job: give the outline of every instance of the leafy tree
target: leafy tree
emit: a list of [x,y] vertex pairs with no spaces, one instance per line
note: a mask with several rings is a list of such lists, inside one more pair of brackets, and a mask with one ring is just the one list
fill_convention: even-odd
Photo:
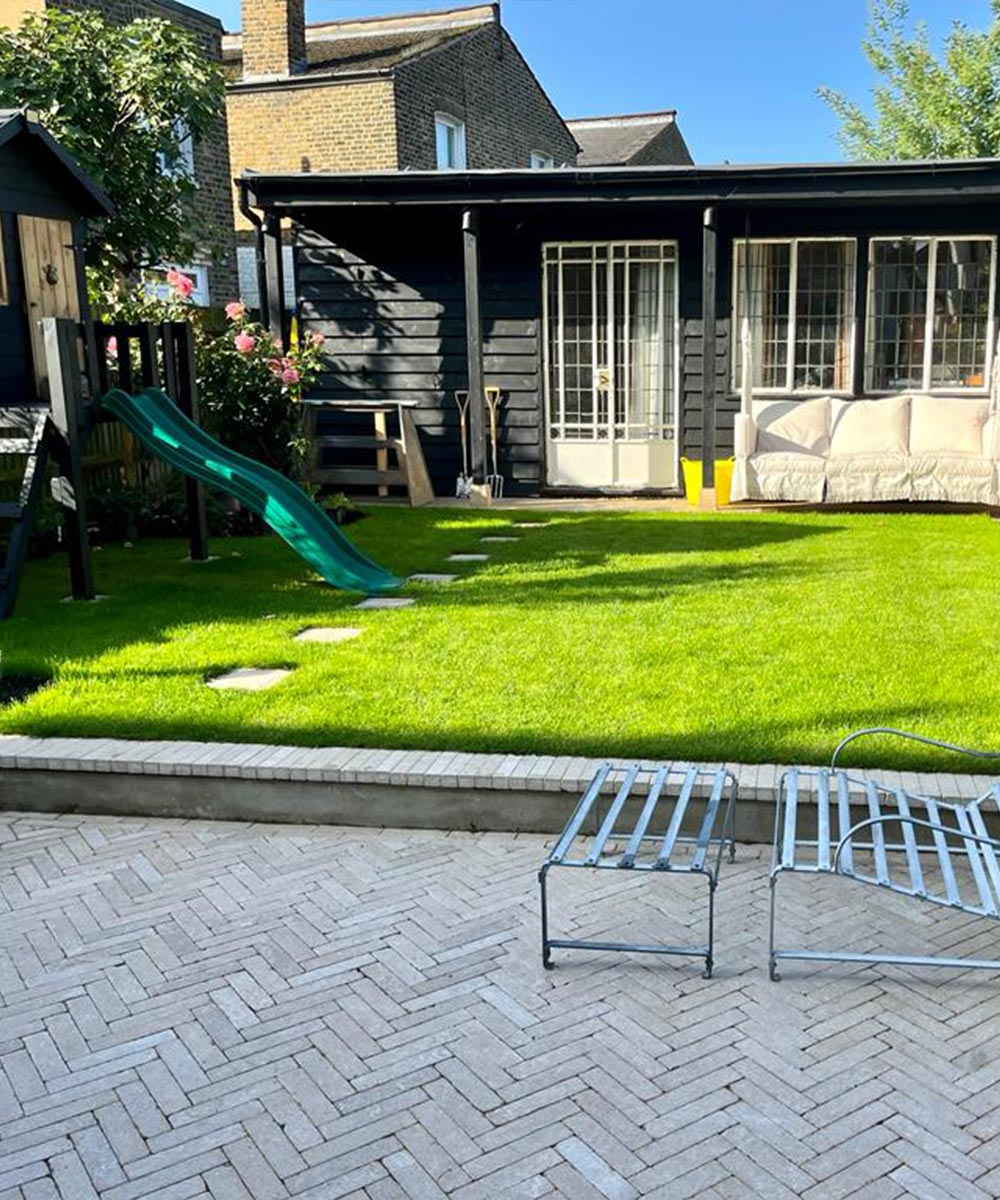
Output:
[[881,81],[873,88],[871,114],[837,91],[822,87],[818,92],[842,121],[837,138],[849,159],[876,160],[990,157],[1000,154],[1000,0],[989,0],[993,18],[987,30],[973,30],[956,20],[945,40],[940,58],[932,50],[926,25],[920,21],[910,29],[908,0],[873,0],[862,51]]
[[204,54],[191,34],[166,21],[142,18],[120,27],[107,22],[97,12],[49,10],[28,16],[18,29],[0,29],[0,107],[27,107],[37,111],[45,126],[106,191],[116,206],[116,216],[93,226],[87,258],[104,287],[161,261],[191,259],[196,248],[209,246],[214,232],[200,223],[191,203],[196,189],[184,163],[184,139],[189,135],[197,141],[221,110],[225,88],[220,70]]

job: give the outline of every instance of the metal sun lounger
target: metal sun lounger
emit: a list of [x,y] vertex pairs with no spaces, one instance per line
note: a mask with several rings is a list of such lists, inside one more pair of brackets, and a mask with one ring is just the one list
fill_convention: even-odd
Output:
[[[778,960],[788,959],[1000,970],[1000,961],[925,955],[866,954],[804,949],[778,949],[775,944],[777,879],[784,873],[835,875],[971,914],[1000,919],[1000,841],[990,833],[986,821],[995,822],[1000,814],[1000,780],[970,803],[949,803],[863,778],[835,767],[841,751],[858,737],[887,734],[983,759],[1000,760],[1000,753],[977,751],[893,729],[877,728],[853,732],[837,746],[828,769],[790,769],[782,775],[776,807],[774,849],[770,874],[769,977],[778,980]],[[861,820],[852,819],[851,805],[868,812]]]
[[[702,767],[684,764],[634,764],[616,769],[605,763],[596,773],[539,872],[543,966],[551,969],[551,948],[623,951],[705,958],[705,978],[711,977],[714,960],[714,900],[723,851],[728,845],[730,862],[735,854],[734,824],[737,781],[730,771],[720,767]],[[549,937],[547,875],[552,868],[564,868],[703,875],[708,881],[708,942],[701,946],[677,946],[556,938]],[[605,786],[614,785],[609,805],[604,812]],[[624,819],[630,801],[631,822]],[[721,816],[721,833],[714,832]]]

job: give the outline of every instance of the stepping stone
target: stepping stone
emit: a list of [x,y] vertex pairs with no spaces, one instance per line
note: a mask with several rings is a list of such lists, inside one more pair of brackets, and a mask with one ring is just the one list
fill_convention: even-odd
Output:
[[404,597],[370,597],[353,606],[357,609],[369,610],[374,609],[394,609],[408,607],[415,603],[414,598]]
[[455,581],[458,577],[457,575],[440,573],[416,573],[408,577],[410,582],[426,583],[431,584],[449,584]]
[[521,529],[527,529],[542,528],[546,526],[549,522],[537,522],[520,521],[512,523],[514,528]]
[[359,636],[362,632],[361,628],[345,627],[309,627],[302,630],[293,637],[298,642],[324,643],[325,644],[342,642]]
[[238,668],[208,680],[207,685],[214,689],[230,689],[248,691],[260,691],[271,687],[280,682],[293,672],[287,668]]
[[480,554],[474,553],[454,553],[448,556],[447,561],[462,562],[479,562],[488,561],[489,555],[484,553]]
[[521,540],[518,536],[483,536],[479,539],[483,543],[515,543]]

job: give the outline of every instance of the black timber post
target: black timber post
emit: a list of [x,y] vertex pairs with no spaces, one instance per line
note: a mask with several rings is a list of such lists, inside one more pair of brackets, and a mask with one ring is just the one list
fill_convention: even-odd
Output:
[[87,431],[83,399],[83,382],[80,366],[79,334],[77,322],[69,319],[44,318],[43,332],[52,424],[56,432],[53,442],[53,454],[60,472],[52,480],[52,495],[63,511],[65,541],[68,555],[72,595],[74,599],[90,600],[94,598],[91,555],[88,538],[83,469],[83,452]]
[[486,435],[484,373],[479,268],[479,224],[476,209],[465,209],[462,215],[465,302],[471,449],[470,465],[474,483],[483,483],[486,475]]
[[[195,424],[199,423],[196,371],[192,326],[187,322],[172,322],[163,326],[167,391],[182,413]],[[185,475],[186,514],[190,557],[192,561],[207,561],[209,557],[208,529],[203,485],[191,476]]]
[[853,396],[864,396],[866,387],[864,346],[867,318],[867,286],[869,266],[869,243],[867,237],[859,237],[856,242],[854,317],[853,357],[851,387]]
[[266,328],[283,346],[285,342],[284,315],[284,272],[281,223],[280,218],[272,213],[264,218],[263,238],[265,292],[261,296],[261,303],[263,322]]
[[704,210],[703,224],[702,307],[703,343],[702,409],[702,466],[703,486],[707,489],[714,488],[714,473],[716,430],[716,310],[717,296],[717,244],[716,209],[710,205]]

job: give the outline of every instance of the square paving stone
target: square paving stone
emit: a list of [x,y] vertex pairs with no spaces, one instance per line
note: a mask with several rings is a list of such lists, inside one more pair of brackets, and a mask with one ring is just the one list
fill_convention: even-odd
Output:
[[376,609],[392,609],[408,607],[415,603],[414,599],[409,597],[370,597],[353,606],[357,609],[369,610]]
[[441,573],[416,573],[409,576],[409,581],[414,582],[433,584],[448,584],[454,582],[458,577],[457,575]]
[[325,643],[339,643],[359,636],[362,632],[361,628],[347,627],[308,627],[295,634],[293,640],[300,642]]
[[521,539],[515,536],[484,536],[479,539],[483,543],[515,543],[520,541]]
[[249,667],[235,669],[208,680],[206,685],[215,689],[230,689],[250,691],[264,690],[275,685],[292,673],[288,668],[255,668]]
[[546,526],[548,522],[517,521],[512,523],[514,528],[521,529],[529,529],[542,528]]
[[482,553],[455,553],[448,556],[447,561],[464,562],[482,562],[489,560],[489,555]]

